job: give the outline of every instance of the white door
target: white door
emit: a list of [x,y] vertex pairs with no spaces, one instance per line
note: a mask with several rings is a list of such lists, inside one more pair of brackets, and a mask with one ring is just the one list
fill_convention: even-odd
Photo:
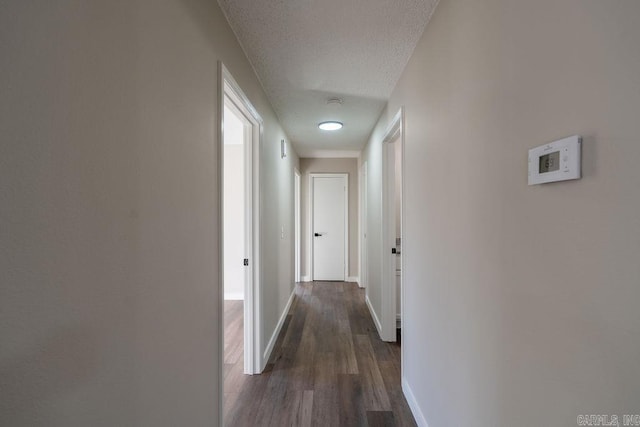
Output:
[[313,259],[313,280],[340,281],[345,281],[346,252],[347,218],[347,175],[311,175],[313,202],[312,219]]

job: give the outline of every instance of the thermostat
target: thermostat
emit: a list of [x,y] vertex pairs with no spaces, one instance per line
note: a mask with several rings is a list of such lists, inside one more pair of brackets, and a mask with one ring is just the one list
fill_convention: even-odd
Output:
[[532,185],[560,181],[579,179],[581,178],[581,144],[582,140],[580,136],[575,135],[546,144],[529,150],[528,161],[528,185]]

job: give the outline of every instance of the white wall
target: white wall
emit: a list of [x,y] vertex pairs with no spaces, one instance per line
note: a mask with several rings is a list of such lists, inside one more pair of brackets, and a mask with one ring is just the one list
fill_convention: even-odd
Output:
[[383,172],[382,163],[383,146],[382,142],[386,130],[387,122],[385,121],[387,109],[385,108],[378,123],[374,129],[369,141],[363,150],[358,164],[367,163],[366,174],[367,178],[366,199],[367,224],[363,228],[367,233],[366,263],[368,270],[367,275],[366,294],[372,314],[380,321],[382,320],[382,288],[383,266],[382,199]]
[[[375,181],[380,133],[402,104],[406,107],[405,270],[404,378],[429,426],[504,426],[575,425],[578,414],[636,414],[640,407],[640,340],[639,281],[640,227],[640,138],[640,55],[638,50],[640,1],[563,0],[523,1],[501,0],[442,0],[396,87],[365,154],[371,173],[371,195],[380,190]],[[584,135],[582,180],[527,187],[527,149],[572,134]]]
[[245,248],[245,165],[244,122],[225,105],[224,112],[224,175],[223,179],[224,187],[224,204],[223,211],[224,224],[223,228],[224,236],[224,300],[244,300],[245,270],[242,261],[247,255]]
[[222,59],[265,120],[263,181],[266,200],[274,200],[264,211],[266,259],[265,285],[265,333],[270,335],[292,289],[292,239],[282,241],[275,231],[282,223],[292,237],[292,167],[298,161],[292,149],[286,162],[279,160],[279,140],[285,137],[259,83],[216,3],[208,0],[135,0],[102,2],[9,0],[0,3],[0,80],[3,88],[0,104],[0,302],[0,425],[109,426],[216,425],[218,419],[219,291],[216,286],[218,276],[217,109],[217,62]]
[[311,262],[309,250],[310,240],[312,232],[309,228],[310,224],[310,197],[309,186],[311,173],[347,173],[349,181],[349,240],[349,277],[358,278],[359,263],[358,254],[358,230],[359,218],[358,207],[358,162],[356,158],[301,158],[300,162],[301,182],[301,216],[302,220],[301,231],[302,277],[311,278]]

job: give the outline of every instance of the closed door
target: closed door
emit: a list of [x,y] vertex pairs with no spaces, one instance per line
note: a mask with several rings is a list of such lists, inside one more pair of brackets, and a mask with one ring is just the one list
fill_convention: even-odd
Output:
[[346,243],[345,239],[347,226],[346,209],[347,180],[346,176],[312,176],[313,204],[312,238],[313,242],[313,280],[345,281],[346,250],[345,249]]

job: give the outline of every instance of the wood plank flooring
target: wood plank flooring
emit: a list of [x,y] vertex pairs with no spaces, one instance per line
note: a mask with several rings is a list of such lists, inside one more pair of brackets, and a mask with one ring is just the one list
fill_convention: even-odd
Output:
[[244,329],[243,314],[244,302],[235,300],[224,300],[224,326],[225,330],[224,335],[224,411],[227,411],[235,402],[239,395],[244,379],[244,364],[243,339]]
[[[230,348],[230,357],[225,353],[225,427],[262,426],[322,426],[416,426],[401,389],[400,378],[400,347],[398,343],[385,343],[380,340],[364,301],[364,291],[354,283],[336,282],[297,283],[295,299],[276,343],[270,360],[263,375],[242,376],[242,361],[232,343],[234,339],[225,340],[225,349]],[[225,334],[229,327],[238,326],[238,321],[232,319],[239,314],[225,303]],[[242,332],[240,328],[240,344],[242,339]],[[230,321],[226,322],[228,312]]]

